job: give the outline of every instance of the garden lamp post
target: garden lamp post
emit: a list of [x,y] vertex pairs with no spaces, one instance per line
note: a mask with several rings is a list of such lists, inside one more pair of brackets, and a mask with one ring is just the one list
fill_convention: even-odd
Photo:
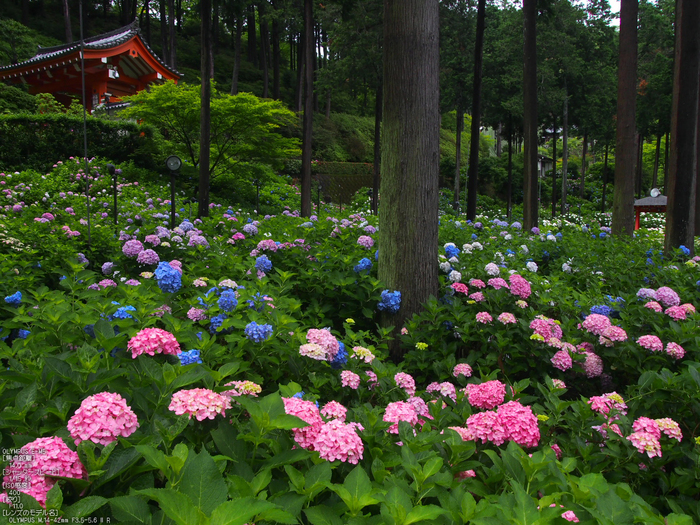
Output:
[[182,164],[181,159],[175,155],[170,155],[166,160],[166,165],[170,172],[171,198],[171,216],[170,225],[171,229],[175,229],[175,178]]
[[107,164],[106,167],[109,173],[113,180],[113,187],[114,201],[113,214],[115,229],[118,223],[117,198],[117,177],[115,167],[113,164]]

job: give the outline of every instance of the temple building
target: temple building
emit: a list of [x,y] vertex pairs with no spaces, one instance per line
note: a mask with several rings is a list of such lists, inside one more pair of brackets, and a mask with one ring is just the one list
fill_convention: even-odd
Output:
[[[135,94],[153,84],[160,84],[170,80],[177,81],[182,75],[165,64],[141,38],[136,21],[129,25],[111,32],[85,39],[83,44],[86,97],[86,108],[90,112],[100,104],[112,105],[119,104],[123,96]],[[29,94],[50,93],[59,101],[67,105],[75,98],[82,100],[81,42],[73,42],[65,45],[39,49],[34,57],[21,63],[0,67],[0,81],[28,84]]]

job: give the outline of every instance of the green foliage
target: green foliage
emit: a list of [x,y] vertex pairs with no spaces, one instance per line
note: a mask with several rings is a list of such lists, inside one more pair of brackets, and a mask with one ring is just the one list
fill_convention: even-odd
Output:
[[36,110],[36,98],[20,88],[4,84],[0,84],[0,114],[17,113],[26,112],[31,113]]

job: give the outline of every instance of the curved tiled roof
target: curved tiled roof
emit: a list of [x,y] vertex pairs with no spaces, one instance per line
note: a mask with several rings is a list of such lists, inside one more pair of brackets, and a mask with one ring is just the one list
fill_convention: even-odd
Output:
[[[85,49],[109,49],[120,45],[130,40],[135,36],[140,35],[140,30],[137,19],[134,22],[124,27],[102,34],[91,37],[84,40],[84,45]],[[22,67],[26,65],[38,63],[72,53],[80,49],[81,45],[80,41],[46,48],[39,47],[37,54],[30,59],[20,63],[6,66],[0,66],[0,71],[4,71],[15,68]],[[181,73],[167,65],[158,57],[146,42],[142,40],[141,41],[149,52],[164,68],[178,76],[182,77]]]

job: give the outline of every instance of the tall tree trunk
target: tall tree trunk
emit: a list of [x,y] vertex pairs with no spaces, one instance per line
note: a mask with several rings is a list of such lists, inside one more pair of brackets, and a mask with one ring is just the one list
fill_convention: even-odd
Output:
[[170,53],[168,47],[168,27],[166,11],[166,0],[159,0],[160,21],[161,44],[162,48],[161,55],[166,65],[171,66],[170,61]]
[[302,160],[301,185],[301,215],[308,218],[311,214],[311,174],[313,107],[313,56],[314,52],[313,13],[313,0],[304,0],[304,53],[305,59],[304,82],[304,104],[303,127]]
[[232,95],[238,94],[238,83],[242,51],[241,53],[243,22],[241,16],[237,16],[236,20],[235,41],[235,46],[234,65],[232,77],[231,94]]
[[658,183],[658,171],[660,159],[660,152],[662,135],[658,134],[657,136],[655,154],[654,166],[653,170],[652,183],[652,188],[656,188]]
[[[420,311],[423,303],[438,293],[438,213],[439,151],[439,0],[384,0],[384,14],[383,77],[385,93],[383,110],[381,208],[379,216],[379,278],[389,290],[401,292],[401,303],[397,313],[383,312],[381,320],[383,327],[393,326],[395,336],[409,317]],[[389,339],[389,352],[394,361],[403,357],[398,338]]]
[[277,4],[277,0],[273,0],[273,8],[275,12],[275,16],[272,21],[272,56],[273,78],[272,98],[279,100],[280,98],[280,62],[281,58],[280,47],[280,24],[278,19]]
[[247,49],[248,53],[248,61],[257,67],[258,63],[258,59],[256,39],[256,24],[255,7],[253,3],[247,6],[247,23],[248,45]]
[[170,56],[169,65],[173,68],[177,68],[176,55],[176,43],[175,20],[176,16],[175,9],[175,0],[169,0],[168,6],[169,10],[168,14],[169,32],[169,43],[168,47],[170,52]]
[[527,232],[538,225],[538,204],[537,135],[537,65],[536,30],[537,0],[523,0],[524,26],[524,66],[523,89],[524,117],[524,154],[523,211],[524,215],[523,226]]
[[513,168],[512,164],[513,142],[513,128],[512,115],[509,115],[508,136],[508,173],[507,196],[507,217],[509,221],[512,219],[512,190]]
[[200,0],[201,36],[201,53],[200,57],[201,91],[200,134],[198,217],[209,217],[210,154],[210,140],[211,118],[210,108],[211,90],[210,72],[211,68],[210,60],[211,56],[211,10],[211,0]]
[[455,168],[454,193],[453,198],[453,208],[458,211],[460,207],[460,200],[461,164],[462,135],[464,124],[464,109],[458,104],[456,114],[457,119],[456,128],[456,145]]
[[474,220],[476,216],[479,151],[480,128],[481,114],[481,97],[482,81],[483,59],[483,48],[485,17],[485,0],[478,0],[474,71],[472,116],[469,158],[469,164],[467,182],[467,208],[466,215],[468,220]]
[[127,21],[127,24],[134,21],[135,20],[137,16],[138,4],[137,0],[132,0],[130,5],[130,9],[129,18]]
[[644,138],[641,133],[637,133],[636,138],[636,152],[635,175],[635,191],[639,200],[642,194],[642,168],[643,148]]
[[145,24],[145,35],[146,41],[150,47],[152,43],[151,40],[151,27],[150,4],[150,0],[144,0]]
[[668,180],[669,164],[668,159],[669,161],[670,139],[670,134],[668,131],[665,135],[664,154],[664,194],[667,195],[668,191]]
[[635,146],[635,122],[637,75],[637,30],[638,0],[621,0],[620,21],[617,110],[617,121],[613,209],[612,234],[619,236],[632,236],[634,231],[635,215],[633,207],[634,201],[634,182],[636,153]]
[[502,154],[502,123],[500,122],[499,121],[496,133],[496,155],[500,158]]
[[69,4],[68,0],[63,0],[64,27],[65,31],[66,43],[70,43],[73,42],[72,28],[70,15]]
[[604,159],[603,178],[602,200],[601,211],[603,213],[605,213],[607,195],[606,194],[607,180],[608,162],[609,142],[606,142],[605,149]]
[[371,210],[373,215],[378,215],[378,208],[381,167],[381,127],[383,99],[383,86],[381,82],[377,86],[375,101],[375,115],[374,138],[373,174],[373,187],[371,205]]
[[263,89],[262,98],[269,98],[269,70],[268,61],[270,44],[269,37],[268,23],[265,17],[265,7],[266,1],[258,2],[258,11],[260,19],[260,39],[261,43],[260,48],[260,56],[261,68],[263,72]]
[[585,192],[585,180],[587,164],[588,144],[588,136],[587,131],[584,131],[581,172],[581,177],[579,190],[580,198],[584,200]]
[[565,92],[563,116],[563,156],[562,179],[561,211],[562,216],[567,213],[567,205],[566,201],[567,197],[568,181],[568,90],[565,83]]
[[557,138],[558,140],[557,121],[556,116],[554,116],[553,131],[552,141],[553,143],[553,167],[551,175],[552,189],[551,202],[552,214],[552,218],[555,218],[556,214],[556,206],[557,202],[556,193],[557,167]]
[[295,99],[296,103],[295,111],[299,114],[302,110],[303,102],[304,84],[306,60],[306,53],[304,47],[304,43],[306,39],[305,33],[303,31],[297,51],[298,59],[297,76],[296,95]]
[[700,60],[700,3],[692,0],[678,0],[676,4],[676,36],[672,109],[669,184],[666,219],[665,252],[670,254],[681,245],[685,245],[693,256],[694,246],[696,193],[698,113],[698,105]]
[[331,97],[332,89],[328,87],[326,94],[325,115],[326,119],[330,119],[331,111]]

